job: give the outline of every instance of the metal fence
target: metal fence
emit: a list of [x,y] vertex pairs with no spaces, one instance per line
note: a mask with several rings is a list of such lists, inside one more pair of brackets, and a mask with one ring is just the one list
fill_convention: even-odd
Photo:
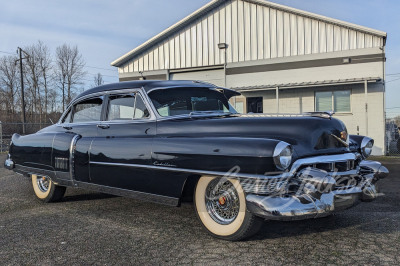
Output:
[[400,134],[398,122],[394,119],[387,119],[386,122],[386,145],[387,155],[392,156],[400,156]]
[[[22,123],[5,123],[0,121],[0,153],[3,153],[8,151],[12,136],[15,133],[22,134],[23,130],[23,126]],[[25,126],[25,134],[32,134],[52,124],[42,123],[26,123]]]

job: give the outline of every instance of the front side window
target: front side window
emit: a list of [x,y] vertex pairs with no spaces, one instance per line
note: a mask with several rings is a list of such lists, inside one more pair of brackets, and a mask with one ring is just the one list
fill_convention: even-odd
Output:
[[107,121],[119,120],[123,120],[144,119],[149,118],[150,114],[141,97],[137,94],[130,94],[126,95],[120,95],[110,96]]
[[102,105],[103,101],[102,98],[92,98],[94,99],[89,99],[81,102],[75,105],[74,108],[74,114],[71,122],[74,123],[86,122],[99,121],[101,120],[101,115]]
[[319,112],[329,111],[333,111],[339,113],[347,113],[351,112],[351,99],[350,101],[351,94],[351,90],[340,90],[338,91],[334,91],[316,92],[315,97],[315,110]]
[[172,88],[174,89],[160,90],[156,90],[150,93],[149,96],[158,112],[162,116],[188,115],[195,112],[235,113],[237,113],[230,104],[224,94],[216,90],[205,88]]

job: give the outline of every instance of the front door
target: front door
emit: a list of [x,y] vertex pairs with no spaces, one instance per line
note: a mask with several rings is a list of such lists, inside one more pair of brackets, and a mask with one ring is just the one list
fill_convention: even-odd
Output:
[[146,192],[151,192],[153,184],[152,171],[146,166],[150,166],[152,162],[151,153],[152,142],[155,135],[156,123],[155,119],[149,114],[149,109],[145,104],[142,97],[139,92],[133,92],[129,93],[109,94],[105,110],[106,114],[104,120],[98,127],[98,137],[95,138],[91,146],[90,159],[90,178],[92,183],[110,187]]

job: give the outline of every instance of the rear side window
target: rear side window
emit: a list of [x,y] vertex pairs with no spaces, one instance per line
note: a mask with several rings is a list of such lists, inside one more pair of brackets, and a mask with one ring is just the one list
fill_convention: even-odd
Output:
[[123,120],[144,119],[149,118],[150,114],[141,97],[137,94],[130,94],[126,95],[118,95],[110,96],[109,100],[109,104],[107,120],[109,121],[118,120]]
[[101,120],[101,116],[102,106],[103,100],[100,98],[92,98],[94,99],[89,99],[79,103],[74,106],[74,114],[72,118],[72,123],[87,122],[95,121],[99,121]]

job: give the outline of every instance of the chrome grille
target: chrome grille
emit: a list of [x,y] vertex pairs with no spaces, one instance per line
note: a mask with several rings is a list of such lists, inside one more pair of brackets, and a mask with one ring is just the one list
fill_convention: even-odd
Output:
[[309,167],[322,170],[328,172],[344,172],[356,169],[356,165],[355,160],[346,160],[344,161],[328,162],[309,164],[305,164],[300,168],[305,168]]
[[287,183],[288,185],[289,178],[283,177],[279,177],[281,178],[275,178],[265,179],[241,180],[240,182],[244,191],[247,193],[262,194],[270,194],[279,193],[283,191],[287,188]]

